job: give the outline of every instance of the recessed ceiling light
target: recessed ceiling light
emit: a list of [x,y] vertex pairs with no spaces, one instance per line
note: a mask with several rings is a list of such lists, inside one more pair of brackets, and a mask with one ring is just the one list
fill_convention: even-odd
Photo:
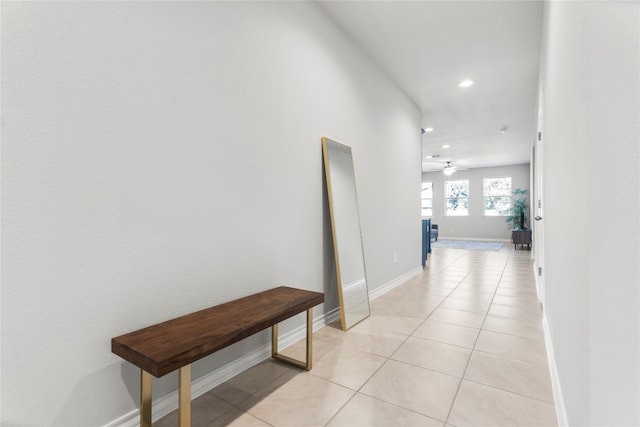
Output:
[[424,132],[429,133],[429,132],[433,132],[434,130],[434,128],[430,127],[426,128],[424,128]]
[[465,88],[468,87],[472,86],[474,83],[472,80],[466,79],[459,83],[459,87]]
[[441,147],[445,149],[450,148],[450,145],[444,145]]

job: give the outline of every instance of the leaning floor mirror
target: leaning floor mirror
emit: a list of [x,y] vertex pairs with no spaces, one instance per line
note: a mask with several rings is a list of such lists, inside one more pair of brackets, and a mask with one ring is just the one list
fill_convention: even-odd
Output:
[[368,317],[370,313],[366,275],[355,179],[354,167],[351,148],[327,138],[322,138],[323,157],[333,239],[342,329],[346,331]]

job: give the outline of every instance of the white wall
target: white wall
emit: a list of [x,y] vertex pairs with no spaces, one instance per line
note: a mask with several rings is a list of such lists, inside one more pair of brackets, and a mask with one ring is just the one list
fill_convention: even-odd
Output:
[[[381,286],[420,266],[420,112],[314,4],[293,2],[64,2],[2,2],[2,425],[103,425],[137,408],[138,372],[110,352],[110,338],[141,327],[282,284],[326,292],[328,301],[314,312],[318,316],[338,306],[323,175],[320,137],[326,136],[352,146],[361,207],[365,255],[371,289]],[[193,365],[196,378],[268,342],[266,332]],[[156,398],[176,388],[175,376],[155,382]]]
[[[498,167],[481,168],[459,171],[448,177],[441,172],[433,172],[423,173],[422,178],[423,182],[429,181],[433,182],[434,194],[432,224],[439,225],[439,236],[445,238],[497,239],[502,240],[509,240],[512,236],[504,217],[492,217],[484,216],[483,193],[483,178],[508,176],[512,176],[512,190],[519,188],[529,190],[530,186],[530,169],[529,164]],[[469,217],[454,217],[445,215],[444,182],[448,180],[464,180],[469,179],[470,190],[469,207]]]
[[640,230],[639,218],[640,170],[639,140],[640,64],[639,2],[547,2],[545,14],[545,29],[542,52],[541,85],[543,89],[545,229],[545,306],[567,418],[570,425],[640,425],[640,383],[639,252]]

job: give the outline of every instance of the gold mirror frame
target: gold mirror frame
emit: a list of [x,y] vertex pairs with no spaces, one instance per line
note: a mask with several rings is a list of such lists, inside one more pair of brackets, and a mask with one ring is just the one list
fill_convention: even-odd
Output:
[[355,175],[351,147],[339,143],[323,136],[322,143],[324,165],[333,240],[342,329],[346,331],[370,316],[370,312],[364,255],[356,188]]

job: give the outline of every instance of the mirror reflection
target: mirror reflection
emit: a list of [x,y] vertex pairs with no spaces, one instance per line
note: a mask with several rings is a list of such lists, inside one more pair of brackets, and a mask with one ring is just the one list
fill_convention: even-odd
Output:
[[339,298],[341,311],[341,323],[343,331],[349,329],[369,316],[370,311],[358,206],[355,177],[351,148],[327,138],[322,138],[323,154],[333,237]]

